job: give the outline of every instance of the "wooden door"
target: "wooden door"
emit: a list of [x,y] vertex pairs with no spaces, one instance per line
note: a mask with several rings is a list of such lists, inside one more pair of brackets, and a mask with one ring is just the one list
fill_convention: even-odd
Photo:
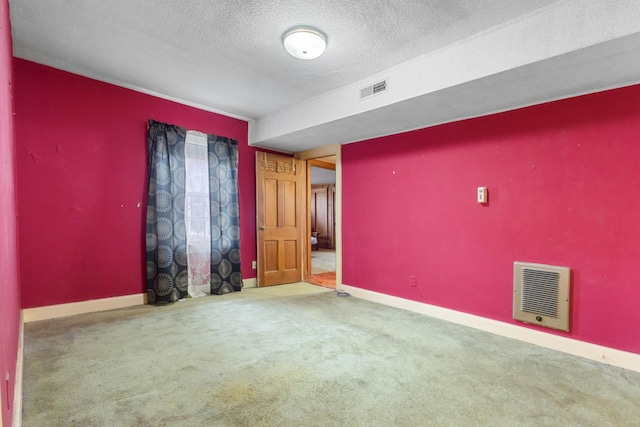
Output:
[[320,184],[316,185],[311,185],[311,196],[310,200],[311,218],[311,231],[318,232],[318,245],[320,248],[335,249],[335,215],[334,211],[335,195],[335,184]]
[[329,248],[329,241],[328,214],[327,216],[328,209],[327,186],[318,186],[312,185],[312,201],[311,208],[313,212],[311,216],[312,226],[312,231],[318,232],[318,247],[323,248]]
[[309,239],[304,239],[306,212],[305,200],[306,168],[303,161],[288,157],[260,152],[256,153],[257,199],[258,287],[297,282],[302,280],[303,268],[302,264],[303,244]]

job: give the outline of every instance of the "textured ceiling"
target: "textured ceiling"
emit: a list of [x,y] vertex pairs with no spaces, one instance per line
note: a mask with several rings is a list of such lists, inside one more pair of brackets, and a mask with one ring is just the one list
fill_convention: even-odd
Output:
[[[305,0],[299,1],[269,0],[144,0],[10,0],[15,56],[98,79],[161,94],[249,118],[256,118],[285,109],[307,99],[361,79],[374,73],[544,6],[553,0],[450,0],[402,1]],[[310,24],[322,29],[330,39],[325,54],[316,60],[305,61],[291,58],[282,47],[281,36],[286,29],[298,24]]]
[[[14,56],[89,77],[250,120],[254,135],[258,135],[259,124],[281,116],[283,122],[295,122],[297,108],[383,71],[408,63],[431,52],[440,52],[463,41],[511,24],[548,8],[560,9],[563,4],[598,3],[594,0],[400,0],[393,1],[313,0],[287,1],[281,0],[10,0]],[[336,142],[348,142],[373,135],[354,132],[364,116],[355,111],[343,113],[343,118],[308,124],[295,129],[284,129],[281,124],[276,131],[252,142],[284,151],[294,151]],[[286,29],[302,23],[318,27],[328,35],[328,49],[320,58],[308,61],[291,58],[282,47],[281,36]],[[376,135],[400,131],[405,127],[413,127],[423,119],[412,115],[416,109],[406,105],[399,109],[404,118],[399,121],[392,117],[385,122],[368,110],[367,115],[376,127]],[[442,102],[466,96],[465,90],[453,90],[450,97],[429,98]],[[480,87],[512,84],[512,74]],[[602,1],[603,7],[613,4],[633,4],[632,0]],[[466,114],[482,114],[502,107],[487,104],[485,110]],[[440,122],[461,118],[452,113],[438,118]],[[327,125],[332,123],[333,138],[326,139]],[[523,79],[532,77],[527,72],[520,70],[515,73]],[[536,38],[546,39],[547,34],[536,34]]]

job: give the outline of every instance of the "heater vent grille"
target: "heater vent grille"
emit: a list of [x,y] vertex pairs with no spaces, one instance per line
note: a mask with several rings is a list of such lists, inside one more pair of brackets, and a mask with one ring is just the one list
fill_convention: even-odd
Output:
[[386,78],[385,80],[373,84],[373,85],[365,87],[366,88],[361,89],[360,98],[361,100],[373,95],[381,93],[386,92],[388,87]]
[[543,271],[527,268],[523,268],[522,273],[522,293],[521,306],[522,310],[534,313],[547,315],[558,319],[558,295],[559,275],[557,272]]
[[569,331],[569,294],[570,268],[517,262],[514,265],[514,296],[513,305],[514,319],[547,327]]

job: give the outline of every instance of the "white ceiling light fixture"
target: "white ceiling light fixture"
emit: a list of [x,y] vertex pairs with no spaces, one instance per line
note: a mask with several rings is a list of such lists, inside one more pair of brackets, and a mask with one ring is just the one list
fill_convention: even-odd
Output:
[[300,59],[314,59],[321,55],[325,50],[327,43],[327,37],[325,33],[316,28],[309,26],[296,26],[288,30],[283,34],[282,38],[284,46],[288,53],[294,57]]

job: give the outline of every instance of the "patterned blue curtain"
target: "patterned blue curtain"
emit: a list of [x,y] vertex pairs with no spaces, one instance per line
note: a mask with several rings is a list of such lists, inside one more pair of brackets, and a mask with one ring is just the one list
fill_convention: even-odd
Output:
[[147,138],[147,154],[149,182],[146,222],[146,258],[148,303],[153,304],[164,304],[173,302],[186,297],[188,282],[185,223],[185,173],[184,160],[186,129],[150,120]]
[[[147,151],[149,182],[146,222],[146,262],[148,303],[153,304],[167,304],[188,296],[188,275],[185,215],[185,149],[186,129],[176,126],[150,120],[147,138]],[[240,236],[237,173],[238,157],[237,141],[213,135],[207,135],[210,173],[211,246],[211,294],[220,294],[241,290],[242,284],[240,269]]]
[[227,138],[208,134],[209,173],[210,185],[211,251],[211,294],[222,294],[234,291],[240,291],[242,287],[242,280],[240,266],[240,229],[239,225],[240,213],[238,197],[238,146],[237,141]]

